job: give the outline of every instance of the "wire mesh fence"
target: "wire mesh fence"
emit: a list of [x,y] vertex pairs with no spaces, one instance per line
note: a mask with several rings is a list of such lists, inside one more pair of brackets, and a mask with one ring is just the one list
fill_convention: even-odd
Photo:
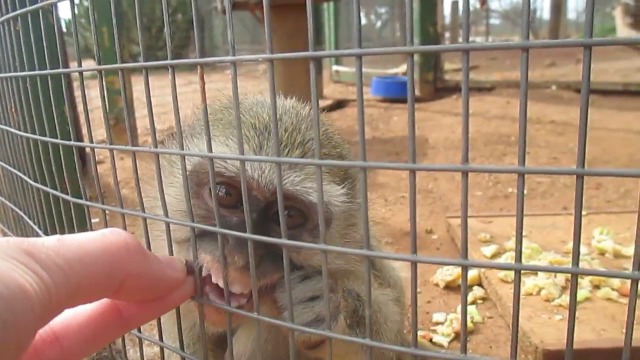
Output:
[[[197,267],[197,297],[174,311],[126,335],[102,353],[112,357],[149,359],[184,358],[304,359],[309,358],[545,358],[635,358],[635,320],[640,261],[639,195],[640,159],[637,97],[629,99],[625,113],[595,108],[591,89],[593,53],[617,47],[640,46],[640,38],[595,36],[597,1],[589,0],[576,10],[575,29],[581,35],[557,40],[532,39],[532,1],[517,5],[519,37],[502,41],[472,42],[474,2],[461,0],[460,42],[448,44],[440,30],[434,43],[425,43],[421,28],[438,29],[443,2],[385,1],[169,1],[117,0],[70,1],[7,0],[0,7],[0,229],[6,236],[39,236],[116,226],[134,232],[151,251],[192,259]],[[580,49],[580,95],[535,109],[529,90],[531,51],[558,49]],[[489,105],[477,122],[470,121],[478,102],[489,101],[471,91],[472,58],[478,54],[501,50],[518,52],[518,89],[514,99]],[[406,76],[406,104],[380,102],[365,93],[365,65],[392,58],[384,64],[405,67],[406,74],[430,70],[430,77]],[[353,69],[354,87],[341,88],[354,99],[354,105],[329,114],[321,111],[323,66],[339,59]],[[435,77],[437,65],[445,54],[460,57],[460,90],[449,103],[425,105],[415,91]],[[505,205],[512,213],[506,220],[473,214],[478,205],[504,196],[478,197],[511,183]],[[586,213],[585,201],[602,202],[597,210],[630,220],[616,228],[628,247],[613,243],[613,236]],[[548,251],[532,242],[526,233],[537,224],[562,233]],[[490,237],[477,229],[502,221],[512,226],[507,244],[484,244]],[[556,119],[540,125],[540,112],[556,112],[558,103],[569,102],[575,122]],[[430,212],[446,203],[455,215],[448,228],[426,226],[437,217]],[[584,342],[596,342],[588,327],[611,332],[609,345],[585,350]],[[457,239],[458,247],[446,254],[439,250],[446,235]],[[557,189],[545,198],[526,195],[537,186]],[[487,136],[488,153],[475,155],[476,138]],[[295,15],[306,18],[306,28],[287,29]],[[306,48],[282,52],[282,48],[299,37]],[[612,136],[624,148],[588,142]],[[308,100],[284,99],[288,91],[308,94]],[[289,77],[309,89],[283,88]],[[478,323],[480,304],[493,314]],[[303,60],[304,79],[290,75]],[[526,214],[527,203],[541,208],[543,214]],[[257,70],[240,66],[257,62],[266,66]],[[532,303],[532,296],[540,293],[548,302]],[[558,142],[546,159],[537,155]],[[541,321],[531,308],[547,311]],[[599,325],[603,313],[615,320]],[[544,327],[547,335],[534,334],[532,329]],[[451,154],[438,153],[438,147],[450,147]],[[569,239],[568,255],[558,255]],[[564,213],[564,220],[552,217],[554,211]],[[584,250],[595,227],[589,253]],[[496,126],[489,124],[494,118],[505,120]],[[555,339],[555,350],[543,347]],[[437,279],[449,269],[451,278]],[[620,103],[607,97],[597,102]],[[459,291],[445,292],[452,283]]]

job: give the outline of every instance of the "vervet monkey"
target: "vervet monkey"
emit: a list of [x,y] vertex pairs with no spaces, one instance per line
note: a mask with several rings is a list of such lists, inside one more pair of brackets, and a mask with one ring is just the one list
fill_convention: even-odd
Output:
[[[210,182],[210,159],[188,156],[184,160],[194,223],[215,226],[214,198],[219,207],[220,228],[247,233],[244,207],[248,205],[252,234],[281,238],[276,189],[276,164],[269,162],[245,161],[248,204],[244,204],[240,177],[241,165],[237,160],[214,159],[215,185]],[[365,257],[327,251],[330,316],[328,320],[324,295],[321,251],[290,246],[288,250],[290,261],[290,284],[294,324],[360,338],[366,338]],[[289,308],[284,273],[282,246],[253,240],[253,250],[260,309],[255,309],[252,293],[248,240],[242,237],[220,235],[224,250],[231,307],[286,321]],[[360,213],[361,201],[358,190],[358,172],[353,168],[323,167],[322,172],[324,230],[326,244],[343,248],[364,249],[365,243]],[[371,327],[373,340],[393,345],[408,346],[410,342],[404,332],[407,315],[402,280],[388,261],[371,257]],[[281,168],[287,238],[297,242],[318,244],[320,235],[315,166],[282,163]],[[290,359],[287,328],[261,322],[259,333],[255,319],[233,314],[233,355],[236,360],[255,360],[259,351],[264,360]],[[277,96],[277,117],[280,157],[314,159],[314,120],[309,105],[290,98]],[[244,155],[275,156],[272,146],[272,107],[268,97],[246,95],[238,100]],[[220,248],[217,233],[195,229],[199,272],[204,296],[209,303],[225,304]],[[238,142],[233,98],[221,98],[208,105],[211,148],[215,154],[238,154]],[[160,155],[161,174],[169,219],[190,222],[188,203],[185,197],[180,157],[176,155]],[[209,359],[223,359],[227,350],[226,333],[226,312],[213,305],[204,305]],[[321,119],[319,127],[320,158],[327,160],[351,160],[350,147],[327,122]],[[186,353],[201,357],[198,311],[194,300],[180,306]],[[324,359],[328,357],[328,338],[300,332],[294,338],[298,359]],[[182,129],[184,151],[206,152],[206,120],[199,118]],[[192,259],[191,228],[171,223],[170,230],[175,256]],[[152,168],[145,177],[144,201],[147,213],[162,216],[162,202]],[[359,344],[334,339],[331,346],[333,359],[366,359],[365,347]],[[166,252],[167,244],[165,222],[148,220],[149,234],[154,252]],[[163,317],[164,339],[177,346],[175,317],[172,313]],[[409,355],[371,348],[372,359],[411,359]],[[177,134],[171,134],[159,147],[167,149],[179,149]],[[370,237],[370,250],[381,250],[373,230]],[[326,319],[331,327],[325,330]]]

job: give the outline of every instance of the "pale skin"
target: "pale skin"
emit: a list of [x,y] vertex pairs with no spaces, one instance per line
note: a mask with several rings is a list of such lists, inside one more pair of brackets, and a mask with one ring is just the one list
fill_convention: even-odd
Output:
[[0,237],[0,305],[0,347],[3,358],[30,360],[80,359],[101,349],[120,336],[164,314],[190,298],[194,293],[194,278],[188,275],[184,260],[172,257],[159,256],[148,251],[130,234],[120,229],[106,229],[92,232],[37,238]]

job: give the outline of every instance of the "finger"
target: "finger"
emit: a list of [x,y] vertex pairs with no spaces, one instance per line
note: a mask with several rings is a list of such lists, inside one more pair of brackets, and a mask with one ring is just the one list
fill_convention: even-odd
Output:
[[24,360],[81,359],[100,350],[122,335],[168,312],[188,299],[194,291],[194,281],[185,281],[179,288],[166,297],[149,302],[137,303],[129,303],[117,300],[104,299],[91,304],[83,305],[63,312],[45,327],[39,331],[23,357]]
[[165,295],[181,285],[188,273],[183,261],[172,257],[160,257],[148,251],[130,234],[120,229],[105,229],[93,232],[33,239],[15,239],[11,241],[19,245],[25,255],[21,265],[33,276],[35,296],[41,297],[41,302],[49,307],[58,307],[56,314],[63,309],[105,298],[137,302],[152,300]]

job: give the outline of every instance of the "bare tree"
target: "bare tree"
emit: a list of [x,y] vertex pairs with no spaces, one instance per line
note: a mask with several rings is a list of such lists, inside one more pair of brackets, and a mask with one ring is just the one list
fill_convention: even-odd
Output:
[[540,32],[538,20],[539,20],[539,8],[537,7],[538,3],[537,2],[531,7],[530,28],[530,32],[531,38],[535,39],[539,39],[540,37]]
[[[489,10],[491,18],[496,18],[502,23],[508,24],[514,28],[520,29],[522,25],[522,2],[516,1],[507,1],[495,0],[491,2],[491,7]],[[531,37],[535,39],[540,37],[540,33],[538,19],[539,11],[537,2],[532,2],[531,7],[530,16],[529,20]],[[483,19],[487,16],[482,14],[477,15]]]

